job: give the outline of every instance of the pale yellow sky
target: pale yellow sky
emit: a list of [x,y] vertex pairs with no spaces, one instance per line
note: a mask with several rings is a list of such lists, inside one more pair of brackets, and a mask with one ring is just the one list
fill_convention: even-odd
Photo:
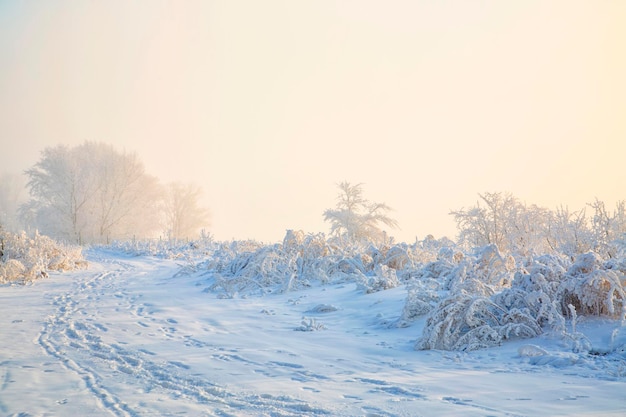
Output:
[[626,198],[624,160],[626,153],[626,1],[417,1],[291,1],[84,1],[24,2],[0,1],[0,171],[19,172],[35,164],[43,147],[64,143],[72,146],[87,140],[102,141],[139,154],[149,172],[165,180],[193,181],[204,187],[213,216],[213,234],[219,239],[254,238],[266,241],[279,241],[287,229],[328,232],[321,213],[335,204],[337,182],[364,183],[365,197],[391,205],[402,230],[390,233],[405,242],[430,234],[454,237],[455,227],[449,211],[475,204],[478,192],[508,191],[524,201],[552,209],[561,204],[576,210],[597,197],[611,205]]

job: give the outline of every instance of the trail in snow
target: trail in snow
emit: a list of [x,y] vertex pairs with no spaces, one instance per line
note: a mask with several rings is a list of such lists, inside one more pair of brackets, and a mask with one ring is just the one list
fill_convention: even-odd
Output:
[[[419,328],[395,328],[389,325],[398,317],[406,293],[402,288],[364,295],[352,284],[313,288],[304,291],[246,299],[221,299],[202,290],[210,286],[210,277],[198,274],[182,275],[176,262],[143,257],[131,257],[99,249],[89,251],[90,270],[58,275],[29,287],[0,287],[0,297],[3,307],[0,359],[0,415],[44,416],[65,415],[117,416],[176,415],[203,416],[283,416],[320,415],[347,416],[399,416],[440,415],[491,416],[623,415],[626,410],[623,378],[602,377],[602,358],[581,363],[564,353],[561,360],[573,359],[565,366],[534,366],[532,358],[520,358],[516,349],[529,341],[511,342],[505,346],[472,353],[417,351],[412,349]],[[549,352],[556,342],[542,339],[533,341]],[[306,321],[321,324],[299,332]],[[18,351],[9,349],[9,340],[19,344]]]
[[[136,317],[136,322],[143,327],[148,327],[147,323],[155,320],[151,315],[150,305],[136,302],[142,295],[129,293],[123,289],[140,271],[130,262],[114,261],[98,258],[106,266],[107,271],[88,276],[74,283],[69,292],[55,297],[53,303],[57,307],[54,315],[48,318],[38,338],[39,343],[47,353],[61,361],[68,369],[77,373],[98,400],[102,408],[118,416],[137,416],[151,414],[166,414],[175,412],[157,407],[153,409],[149,401],[134,402],[125,398],[125,393],[136,391],[147,399],[152,392],[156,396],[165,395],[170,398],[169,403],[182,402],[179,412],[188,412],[186,402],[197,403],[205,415],[239,415],[257,410],[270,414],[278,414],[288,416],[311,412],[317,414],[329,414],[324,409],[316,409],[301,401],[287,397],[275,398],[270,395],[248,395],[230,392],[200,375],[194,374],[190,367],[182,362],[161,360],[151,351],[131,346],[123,346],[124,342],[107,342],[105,336],[109,329],[101,320],[111,313],[120,314],[128,313]],[[174,319],[168,319],[160,329],[162,333],[161,337],[171,338],[170,334],[176,332]],[[202,343],[190,337],[186,337],[182,340],[185,347],[203,347]]]

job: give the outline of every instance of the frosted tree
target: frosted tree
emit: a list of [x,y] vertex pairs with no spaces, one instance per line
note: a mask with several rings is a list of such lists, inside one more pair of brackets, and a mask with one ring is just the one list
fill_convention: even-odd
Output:
[[338,185],[340,192],[338,196],[338,201],[335,209],[327,209],[324,213],[324,220],[331,223],[331,234],[352,241],[375,241],[380,240],[384,237],[384,233],[380,226],[385,225],[394,228],[398,227],[397,221],[390,217],[386,214],[392,209],[384,203],[375,203],[365,199],[363,195],[362,184],[353,185],[344,181]]
[[162,189],[156,178],[145,173],[145,168],[135,153],[118,153],[112,146],[103,144],[89,144],[89,153],[95,158],[88,163],[93,166],[96,186],[92,208],[94,227],[92,240],[107,243],[113,238],[128,238],[138,235],[143,237],[157,231],[158,213],[155,209],[154,202],[159,200],[162,194]]
[[31,199],[21,207],[22,218],[34,227],[51,236],[78,243],[95,242],[108,242],[112,239],[126,238],[133,236],[148,236],[158,228],[158,213],[154,208],[154,202],[160,198],[161,192],[157,180],[145,173],[143,165],[135,154],[119,153],[112,146],[100,143],[87,142],[72,148],[62,145],[44,149],[41,158],[33,167],[26,171]]
[[33,167],[26,171],[31,199],[20,208],[22,218],[25,222],[49,235],[75,242],[80,242],[82,233],[86,225],[87,204],[93,193],[95,187],[92,183],[92,177],[87,170],[85,164],[79,164],[76,152],[63,145],[43,149],[41,158]]
[[546,238],[550,218],[550,211],[534,205],[527,206],[508,193],[485,193],[479,195],[480,199],[474,207],[451,212],[456,222],[459,232],[458,241],[467,247],[483,246],[493,244],[497,245],[501,250],[511,251],[526,256],[535,253],[540,253],[549,249],[549,242]]
[[480,199],[474,207],[451,212],[450,214],[454,216],[459,232],[459,241],[470,246],[482,246],[492,244],[496,244],[499,248],[504,248],[508,224],[508,215],[514,206],[518,204],[517,200],[510,194],[496,193],[479,194]]
[[182,239],[196,237],[202,229],[208,227],[210,222],[209,210],[200,205],[200,200],[202,196],[202,191],[200,187],[192,184],[184,184],[180,182],[173,182],[168,185],[165,192],[163,208],[165,232],[170,239]]

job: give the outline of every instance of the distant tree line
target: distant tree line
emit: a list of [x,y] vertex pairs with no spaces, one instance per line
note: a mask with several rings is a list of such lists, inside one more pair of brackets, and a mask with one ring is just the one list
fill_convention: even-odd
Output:
[[200,205],[201,189],[193,184],[175,183],[164,185],[155,177],[146,173],[143,163],[135,153],[120,152],[110,145],[93,142],[86,142],[80,145],[72,147],[61,145],[46,148],[42,151],[40,160],[26,172],[29,199],[17,207],[15,195],[0,190],[0,203],[4,203],[5,224],[10,224],[10,214],[16,214],[22,224],[52,237],[74,243],[107,243],[117,239],[144,238],[163,236],[174,239],[197,237],[201,229],[209,226],[209,211]]

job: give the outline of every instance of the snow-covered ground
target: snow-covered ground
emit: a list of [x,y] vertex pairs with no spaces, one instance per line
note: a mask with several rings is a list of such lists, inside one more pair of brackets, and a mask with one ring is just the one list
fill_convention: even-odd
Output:
[[159,416],[178,415],[201,416],[287,416],[318,415],[341,416],[622,416],[626,415],[626,353],[614,347],[626,344],[626,330],[614,321],[596,318],[579,320],[577,331],[585,333],[595,347],[593,353],[573,353],[570,346],[551,336],[505,342],[502,346],[470,352],[417,351],[413,348],[425,322],[423,318],[402,329],[394,325],[404,306],[407,291],[403,286],[367,295],[353,283],[318,285],[308,289],[259,297],[222,299],[209,290],[211,277],[202,273],[180,274],[181,267],[174,261],[148,257],[134,257],[103,249],[88,250],[89,269],[57,275],[26,285],[0,286],[0,416]]

